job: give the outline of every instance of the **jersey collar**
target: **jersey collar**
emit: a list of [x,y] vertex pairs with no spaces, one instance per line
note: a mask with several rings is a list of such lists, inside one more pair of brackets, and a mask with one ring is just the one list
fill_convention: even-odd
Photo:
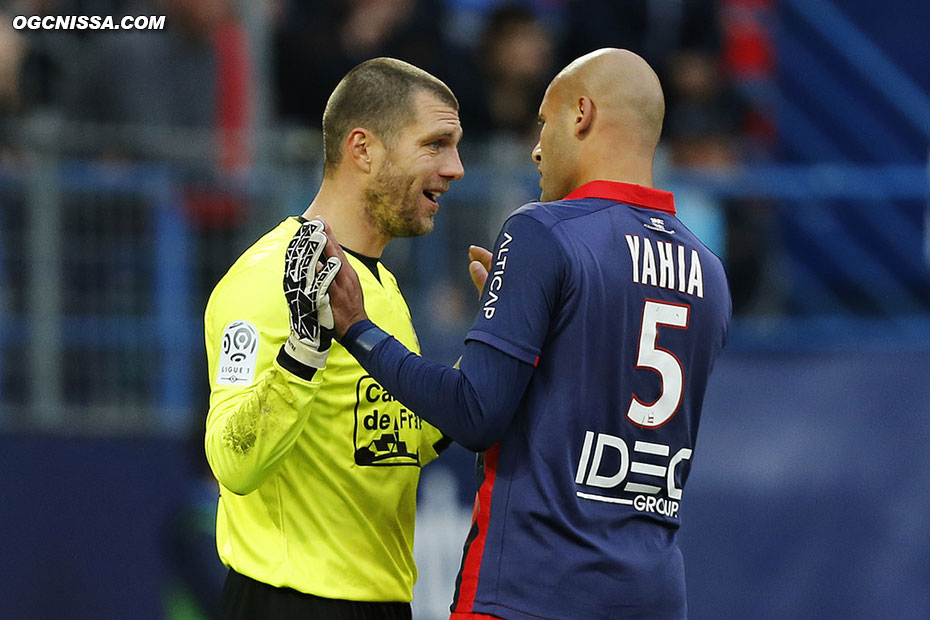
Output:
[[647,208],[665,212],[675,215],[674,197],[672,193],[643,186],[621,182],[597,180],[586,183],[565,196],[566,200],[586,198],[601,198],[635,206]]

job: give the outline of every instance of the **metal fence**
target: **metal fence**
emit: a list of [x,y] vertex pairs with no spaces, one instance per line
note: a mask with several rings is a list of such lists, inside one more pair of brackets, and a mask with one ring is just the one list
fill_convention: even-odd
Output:
[[[23,130],[31,155],[0,168],[0,429],[35,429],[71,433],[182,433],[206,409],[206,385],[201,312],[213,284],[243,249],[284,217],[303,211],[320,179],[319,137],[302,131],[265,136],[259,150],[265,155],[248,175],[222,175],[209,163],[210,141],[186,134],[172,157],[128,161],[88,154],[89,135],[104,144],[128,135],[126,130],[48,125]],[[751,287],[749,303],[738,310],[730,347],[741,349],[884,347],[930,348],[930,280],[924,255],[926,206],[930,195],[927,170],[919,166],[872,167],[821,166],[740,169],[721,172],[663,169],[657,184],[676,190],[681,217],[723,255],[738,295],[740,286]],[[528,145],[496,142],[464,147],[465,177],[446,195],[434,232],[423,238],[393,241],[384,257],[403,285],[427,356],[452,360],[477,306],[464,266],[468,243],[489,244],[508,211],[536,197],[538,177],[528,158]],[[749,252],[730,254],[745,218],[753,218]],[[740,262],[755,256],[750,271]]]

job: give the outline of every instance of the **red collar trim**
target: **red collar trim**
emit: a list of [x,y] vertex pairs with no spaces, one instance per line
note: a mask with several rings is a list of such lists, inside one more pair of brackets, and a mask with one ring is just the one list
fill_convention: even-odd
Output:
[[673,193],[633,184],[611,181],[597,180],[585,184],[574,190],[565,197],[566,200],[585,198],[600,198],[640,207],[648,208],[669,213],[673,215],[676,213]]

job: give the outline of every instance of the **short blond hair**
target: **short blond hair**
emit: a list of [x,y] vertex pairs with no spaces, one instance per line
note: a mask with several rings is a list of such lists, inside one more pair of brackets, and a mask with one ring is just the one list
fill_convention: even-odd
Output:
[[363,127],[373,132],[386,144],[390,145],[398,132],[415,121],[414,96],[417,92],[426,92],[458,111],[459,107],[458,101],[447,85],[431,74],[406,62],[391,58],[379,57],[361,63],[347,73],[332,92],[325,109],[322,122],[324,149],[324,173],[338,165],[342,157],[342,142],[354,127]]

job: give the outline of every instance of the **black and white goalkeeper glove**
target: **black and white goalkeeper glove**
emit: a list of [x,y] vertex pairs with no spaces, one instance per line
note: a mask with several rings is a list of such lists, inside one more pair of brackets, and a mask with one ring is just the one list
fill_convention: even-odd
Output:
[[341,261],[334,256],[319,264],[327,241],[323,223],[317,219],[302,223],[289,244],[285,255],[284,292],[289,307],[290,321],[290,336],[282,348],[282,352],[302,365],[318,369],[324,368],[332,340],[334,323],[327,290],[341,267]]

